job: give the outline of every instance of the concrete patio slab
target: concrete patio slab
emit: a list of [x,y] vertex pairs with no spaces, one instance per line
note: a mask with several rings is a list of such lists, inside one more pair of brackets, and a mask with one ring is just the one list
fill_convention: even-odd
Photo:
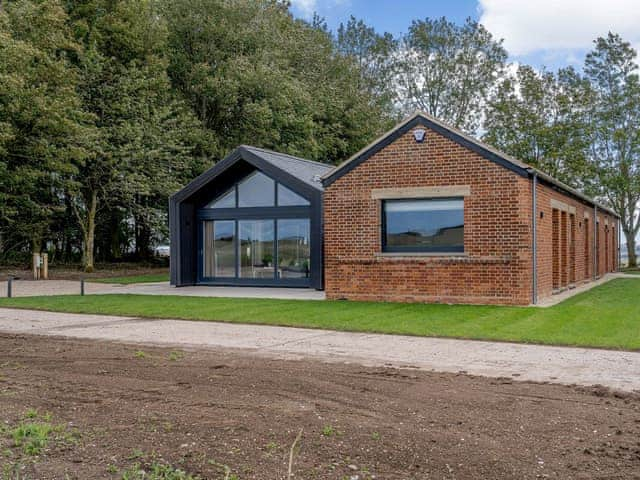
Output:
[[359,363],[368,366],[390,366],[447,372],[464,372],[476,375],[555,383],[589,385],[598,384],[625,391],[640,391],[640,352],[634,352],[433,338],[341,332],[282,327],[173,320],[154,320],[125,317],[58,313],[0,308],[0,332],[57,336],[192,348],[204,348],[240,350],[267,357],[288,359],[311,358],[329,362]]
[[324,291],[320,291],[309,288],[293,288],[259,287],[215,286],[202,286],[172,287],[166,282],[154,283],[128,285],[125,292],[117,287],[108,293],[131,293],[149,295],[169,295],[211,297],[246,298],[268,298],[298,300],[325,300],[325,295]]

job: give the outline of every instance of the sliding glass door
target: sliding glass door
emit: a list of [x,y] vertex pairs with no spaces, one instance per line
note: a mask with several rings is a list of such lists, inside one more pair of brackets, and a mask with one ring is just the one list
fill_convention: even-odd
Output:
[[235,246],[236,242],[235,225],[234,221],[221,220],[223,221],[209,221],[203,222],[203,242],[204,246],[203,267],[203,277],[231,278],[235,277]]
[[239,277],[256,279],[269,278],[273,279],[275,275],[274,232],[274,220],[242,220],[238,222],[240,247],[239,256]]
[[278,270],[279,278],[309,278],[310,272],[310,226],[309,219],[283,219],[277,221],[278,227],[277,245],[278,251]]
[[232,283],[262,285],[308,285],[310,276],[310,222],[308,218],[286,218],[280,219],[271,218],[267,219],[239,219],[205,220],[201,221],[201,281],[205,283]]

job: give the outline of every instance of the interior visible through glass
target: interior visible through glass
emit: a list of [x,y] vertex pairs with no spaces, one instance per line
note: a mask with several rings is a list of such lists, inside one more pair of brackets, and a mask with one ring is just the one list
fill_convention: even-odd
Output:
[[[234,184],[231,188],[207,203],[204,208],[226,210],[214,213],[221,218],[213,220],[213,211],[206,212],[208,219],[202,219],[202,278],[211,280],[220,279],[231,279],[253,280],[258,284],[263,280],[277,281],[291,279],[295,285],[307,284],[304,280],[310,278],[310,218],[286,218],[303,210],[294,207],[310,207],[311,201],[259,171],[255,170]],[[237,209],[237,215],[228,209]]]
[[204,225],[203,274],[204,277],[235,277],[235,221],[205,221]]
[[277,235],[278,239],[277,243],[278,253],[278,278],[308,278],[310,271],[310,224],[309,219],[280,219],[277,224],[278,230]]
[[248,220],[246,221],[239,221],[240,257],[239,277],[243,278],[275,278],[274,237],[274,220]]

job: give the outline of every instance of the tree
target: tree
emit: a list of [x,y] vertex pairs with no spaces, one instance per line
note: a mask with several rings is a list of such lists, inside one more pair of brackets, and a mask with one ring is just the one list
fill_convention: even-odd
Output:
[[76,19],[76,33],[85,44],[85,51],[77,63],[81,75],[81,96],[84,109],[93,115],[97,133],[92,142],[93,157],[77,165],[76,173],[67,184],[71,209],[77,219],[82,235],[83,264],[86,271],[94,269],[95,236],[100,218],[112,219],[107,210],[121,210],[123,222],[127,217],[135,220],[136,250],[139,256],[146,256],[150,248],[151,231],[161,234],[166,223],[166,208],[168,196],[200,169],[192,164],[199,161],[196,150],[207,142],[200,123],[173,91],[167,75],[167,61],[162,56],[166,46],[166,31],[163,20],[155,11],[152,3],[126,0],[117,2],[105,1],[77,5],[78,10],[71,10],[72,17]]
[[[74,163],[84,160],[89,154],[85,140],[91,133],[90,118],[83,110],[77,93],[78,79],[71,60],[78,55],[80,48],[73,40],[67,25],[67,16],[60,3],[54,0],[38,2],[19,0],[5,5],[0,17],[0,229],[6,249],[28,242],[33,250],[39,252],[50,232],[55,215],[63,209],[61,203],[67,175],[74,170]],[[7,243],[10,238],[13,245]]]
[[391,34],[386,32],[381,35],[377,34],[373,28],[367,25],[362,20],[358,20],[351,15],[346,25],[341,23],[338,28],[336,39],[336,45],[339,52],[343,55],[354,60],[360,72],[360,87],[366,90],[375,99],[379,102],[382,108],[392,112],[396,94],[393,76],[395,68],[398,43]]
[[113,155],[119,166],[119,196],[134,222],[136,254],[138,258],[145,258],[149,255],[152,239],[160,240],[168,236],[168,222],[166,209],[168,197],[203,169],[202,162],[197,162],[196,150],[206,145],[209,137],[203,130],[200,123],[191,110],[171,91],[169,79],[166,74],[166,60],[150,57],[145,65],[128,67],[126,76],[120,77],[114,88],[117,98],[111,106],[112,115],[119,120],[113,129],[110,141],[119,146]]
[[491,91],[499,77],[503,75],[507,53],[502,45],[502,41],[496,41],[488,31],[478,22],[468,19],[460,27],[443,17],[438,19],[429,19],[413,21],[403,42],[397,82],[402,105],[405,111],[422,110],[456,127],[474,134],[480,124],[483,109]]
[[557,74],[544,70],[539,72],[527,65],[521,65],[513,75],[509,75],[499,84],[487,107],[484,125],[485,133],[484,140],[519,159],[532,165],[576,188],[585,188],[587,179],[594,173],[589,169],[590,127],[589,111],[595,96],[589,82],[571,67],[558,70]]
[[169,31],[169,73],[175,88],[187,98],[198,117],[213,134],[217,145],[216,157],[220,158],[238,144],[247,143],[327,162],[340,161],[359,149],[387,125],[388,118],[366,90],[360,86],[360,72],[356,63],[337,52],[332,37],[317,19],[313,24],[293,19],[284,2],[269,0],[239,0],[232,2],[220,0],[166,0],[163,9]]
[[615,210],[621,217],[622,229],[626,239],[630,267],[637,265],[635,249],[636,237],[640,228],[640,219],[637,213],[638,203],[640,199],[640,83],[638,75],[637,52],[617,34],[609,33],[607,37],[595,39],[595,48],[587,56],[585,62],[585,73],[595,88],[597,95],[592,112],[594,127],[592,143],[593,164],[597,172],[602,195],[606,197]]

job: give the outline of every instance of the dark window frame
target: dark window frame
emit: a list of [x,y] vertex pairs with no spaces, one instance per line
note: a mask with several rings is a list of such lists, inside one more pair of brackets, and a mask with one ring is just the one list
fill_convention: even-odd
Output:
[[[464,215],[465,209],[464,200],[465,196],[453,196],[449,197],[426,197],[404,198],[390,198],[381,200],[380,206],[381,224],[381,248],[383,253],[421,253],[439,255],[459,255],[465,253],[464,236]],[[461,200],[463,204],[462,208],[463,216],[463,245],[458,247],[454,246],[433,246],[429,247],[421,246],[391,246],[387,245],[387,226],[386,204],[389,202],[401,202],[430,201],[439,201],[451,200]]]
[[[259,170],[254,170],[253,172],[235,181],[231,187],[217,196],[208,200],[199,210],[211,210],[218,211],[222,210],[241,209],[245,210],[252,209],[297,208],[309,208],[312,200],[305,195],[295,190],[288,185]],[[262,174],[271,180],[274,184],[273,205],[251,206],[240,206],[240,184],[252,176],[257,174]],[[303,199],[307,203],[298,205],[279,205],[279,189],[281,186]],[[234,192],[235,202],[235,206],[231,207],[218,207],[206,206],[215,202],[232,191]]]
[[[298,219],[309,221],[310,229],[309,241],[311,242],[311,217],[303,213],[301,209],[308,209],[308,207],[296,207],[298,211],[271,217],[262,217],[254,214],[234,217],[215,218],[211,216],[198,216],[198,235],[199,239],[197,261],[197,276],[199,284],[216,285],[278,286],[299,287],[311,287],[311,277],[289,278],[278,277],[276,270],[272,279],[266,277],[255,279],[240,276],[239,261],[241,242],[239,236],[240,222],[250,220],[274,220],[274,265],[279,266],[278,240],[279,228],[279,221]],[[234,243],[235,259],[234,263],[235,269],[234,276],[218,277],[204,275],[204,221],[234,221]],[[310,256],[309,260],[311,265],[313,254],[310,248]],[[264,207],[255,207],[259,209],[264,209]]]
[[[205,222],[212,222],[213,238],[215,242],[215,222],[226,222],[233,223],[233,245],[234,257],[237,257],[236,253],[238,249],[238,222],[231,219],[208,219],[200,221],[199,232],[199,240],[204,247],[205,233]],[[201,277],[204,278],[229,279],[238,278],[238,265],[237,258],[234,258],[234,272],[233,276],[223,276],[215,275],[215,266],[213,272],[214,274],[210,276],[205,276],[205,268],[204,261],[205,255],[204,250],[201,253],[200,265]]]

